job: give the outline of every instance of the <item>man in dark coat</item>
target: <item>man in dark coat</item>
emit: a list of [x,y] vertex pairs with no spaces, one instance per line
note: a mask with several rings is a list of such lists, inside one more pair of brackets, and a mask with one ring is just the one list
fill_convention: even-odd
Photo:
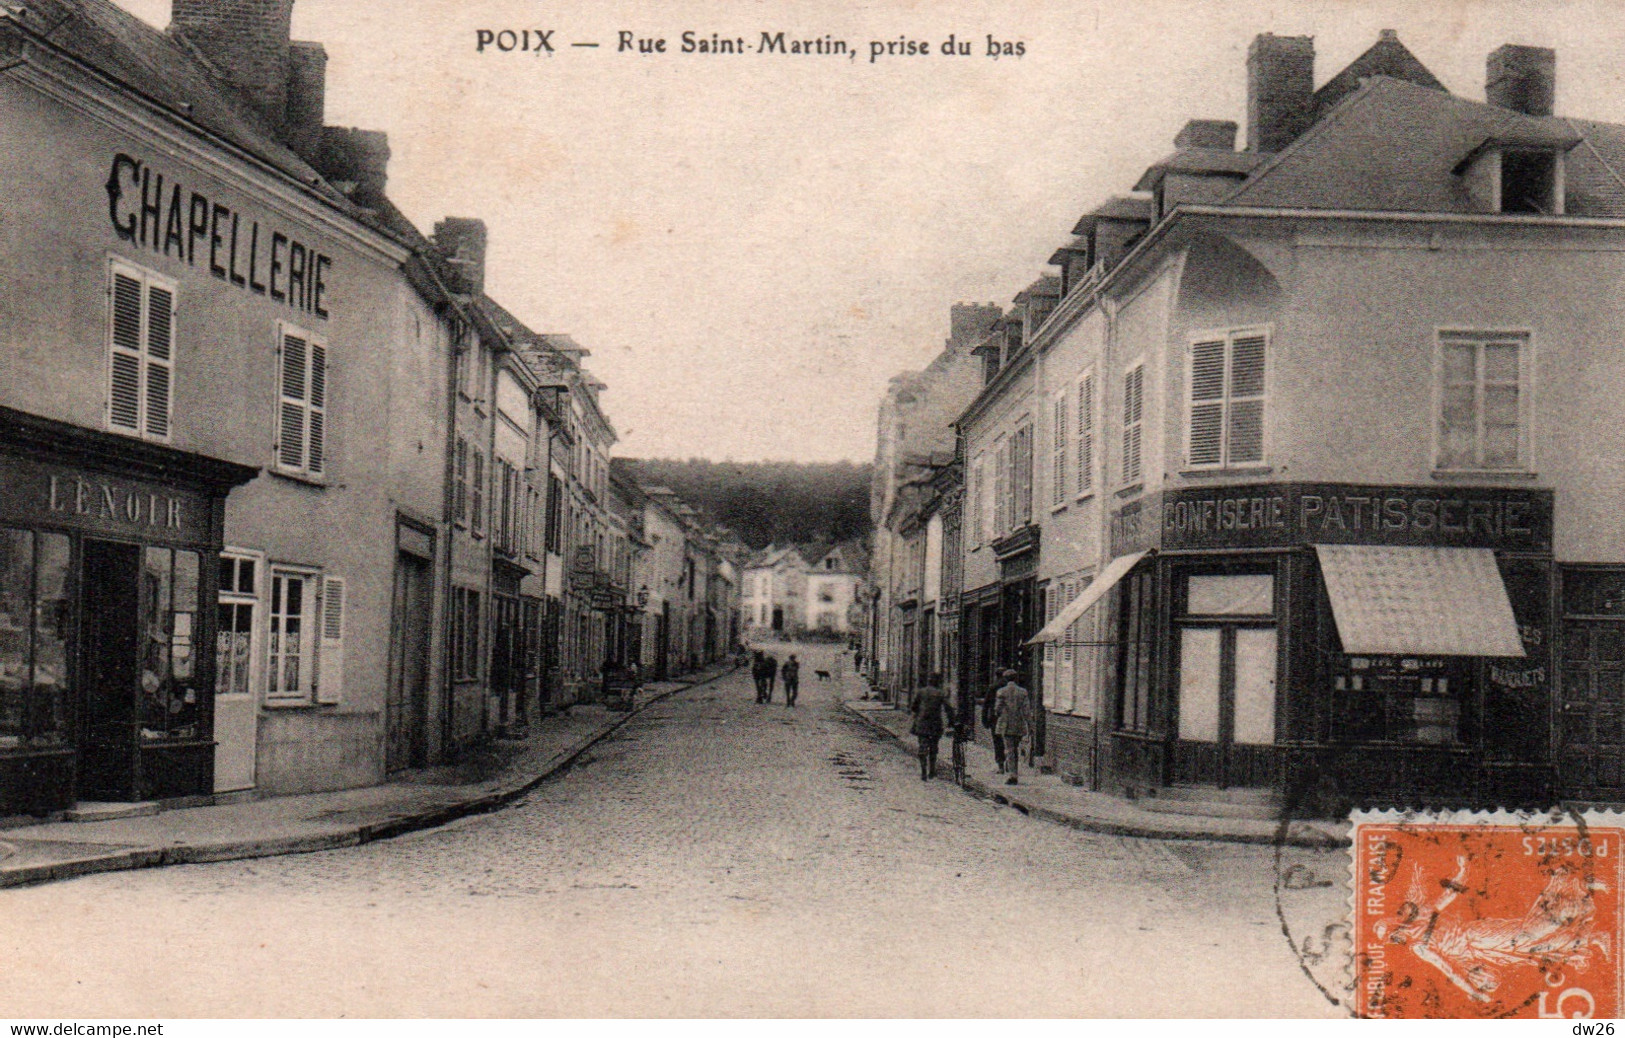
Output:
[[755,702],[759,703],[763,702],[766,684],[765,661],[765,654],[760,650],[756,650],[753,655],[751,670],[752,677],[756,693]]
[[799,663],[796,656],[792,653],[782,667],[780,673],[785,691],[787,706],[794,707],[798,693],[799,683]]
[[932,674],[927,684],[916,691],[910,706],[913,717],[910,732],[916,736],[922,781],[928,781],[935,776],[940,739],[949,720],[949,709],[940,674]]
[[779,668],[777,659],[771,654],[765,654],[763,670],[764,674],[764,687],[762,703],[771,703],[774,689],[775,681]]
[[[1005,773],[1007,766],[1005,742],[996,725],[996,700],[998,685],[988,687],[982,702],[982,724],[991,735],[997,771],[1001,774]],[[1000,676],[1007,680],[1015,679],[1016,671],[1006,669]]]

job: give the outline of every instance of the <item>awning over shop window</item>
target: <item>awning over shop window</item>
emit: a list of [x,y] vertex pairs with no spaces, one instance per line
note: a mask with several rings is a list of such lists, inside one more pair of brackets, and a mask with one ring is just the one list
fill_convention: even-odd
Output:
[[1082,592],[1069,603],[1036,635],[1025,644],[1032,645],[1058,640],[1070,625],[1075,622],[1094,605],[1140,561],[1148,552],[1142,551],[1115,558]]
[[1506,657],[1521,657],[1525,655],[1511,605],[1492,552],[1487,549],[1345,545],[1315,545],[1345,653]]

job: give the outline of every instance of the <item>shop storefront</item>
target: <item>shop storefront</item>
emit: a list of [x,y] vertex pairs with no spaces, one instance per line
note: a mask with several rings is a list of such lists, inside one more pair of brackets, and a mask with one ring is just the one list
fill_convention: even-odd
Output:
[[225,496],[255,476],[255,469],[0,408],[0,815],[49,812],[81,800],[132,801],[205,795],[214,791],[214,711],[218,578]]
[[1138,516],[1120,525],[1143,531],[1140,548],[1115,575],[1117,649],[1111,688],[1107,786],[1143,795],[1171,786],[1266,788],[1309,810],[1335,810],[1354,802],[1536,803],[1550,795],[1552,494],[1544,490],[1298,484],[1167,491],[1151,506],[1155,527]]

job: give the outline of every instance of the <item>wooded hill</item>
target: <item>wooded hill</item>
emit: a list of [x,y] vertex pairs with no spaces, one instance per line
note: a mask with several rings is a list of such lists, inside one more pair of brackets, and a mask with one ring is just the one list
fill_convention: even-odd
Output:
[[870,464],[780,462],[742,463],[689,460],[614,458],[613,467],[642,484],[667,487],[713,521],[731,528],[749,547],[760,548],[770,543],[833,543],[865,536],[869,529]]

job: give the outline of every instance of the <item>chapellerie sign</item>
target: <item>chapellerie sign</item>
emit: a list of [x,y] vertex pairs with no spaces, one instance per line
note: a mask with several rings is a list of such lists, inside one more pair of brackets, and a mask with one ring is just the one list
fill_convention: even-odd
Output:
[[1167,491],[1162,500],[1160,535],[1163,549],[1279,546],[1308,543],[1480,547],[1502,550],[1543,552],[1551,550],[1552,492],[1512,488],[1375,486],[1344,484],[1269,484]]

